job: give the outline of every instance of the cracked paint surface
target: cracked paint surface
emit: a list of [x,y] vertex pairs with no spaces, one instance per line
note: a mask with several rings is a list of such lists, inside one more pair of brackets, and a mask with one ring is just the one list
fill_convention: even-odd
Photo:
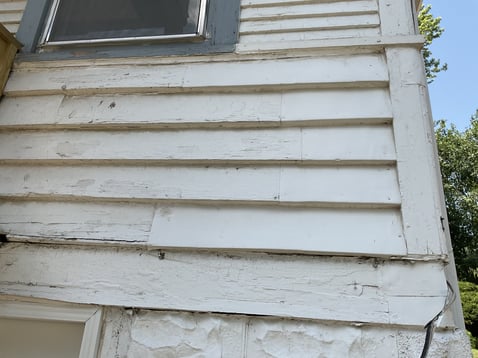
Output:
[[[310,357],[325,358],[345,357],[356,358],[387,357],[414,358],[420,355],[426,332],[420,328],[366,326],[335,323],[325,323],[309,320],[284,319],[236,315],[178,312],[170,311],[166,312],[142,310],[133,312],[120,309],[109,309],[106,315],[106,329],[100,358],[175,358],[179,357],[196,358],[306,358]],[[471,357],[468,339],[465,333],[459,330],[442,330],[436,332],[428,357],[441,358],[451,357],[462,358]]]

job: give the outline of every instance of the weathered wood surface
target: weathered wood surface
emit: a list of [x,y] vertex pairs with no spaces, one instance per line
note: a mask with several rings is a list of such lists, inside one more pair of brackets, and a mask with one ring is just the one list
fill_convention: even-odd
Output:
[[389,125],[365,126],[324,127],[303,129],[297,128],[224,130],[219,129],[215,130],[135,131],[102,131],[86,132],[82,131],[14,132],[0,132],[0,161],[43,160],[94,160],[111,161],[138,160],[161,161],[169,160],[194,161],[328,161],[392,161],[396,158],[392,132]]
[[[403,203],[402,210],[404,221],[404,229],[407,239],[407,246],[410,253],[417,254],[438,254],[446,252],[446,244],[445,232],[441,218],[447,215],[440,195],[441,185],[437,156],[435,152],[434,131],[430,112],[427,104],[426,81],[421,68],[412,64],[419,63],[420,51],[413,49],[405,49],[399,50],[389,49],[387,53],[390,65],[398,69],[392,75],[390,87],[392,94],[392,105],[394,113],[394,132],[397,143],[397,165]],[[406,98],[409,105],[404,106],[401,98]],[[417,119],[410,122],[410,118]]]
[[22,0],[22,1],[0,0],[0,24],[3,24],[7,30],[13,34],[17,32],[19,24],[21,20],[25,6],[26,6],[26,1]]
[[[164,256],[156,251],[60,246],[52,248],[40,245],[8,244],[0,247],[0,261],[4,263],[0,280],[0,294],[29,296],[80,303],[179,310],[224,312],[309,318],[336,321],[423,326],[443,307],[447,290],[442,265],[438,263],[418,263],[386,262],[348,258],[337,258],[273,255],[253,255],[233,256],[210,253],[165,252]],[[74,261],[82,264],[73,265]]]
[[125,242],[147,242],[150,236],[150,229],[154,214],[154,205],[148,205],[129,203],[127,205],[115,203],[65,202],[16,202],[0,201],[0,232],[17,236],[23,236],[33,238],[51,238],[59,240],[82,240],[92,242],[114,242],[118,243]]
[[162,67],[160,71],[155,66],[100,66],[63,68],[32,71],[16,70],[5,91],[6,95],[75,94],[110,93],[130,93],[139,92],[156,93],[160,92],[171,93],[188,91],[249,90],[291,88],[296,89],[312,87],[375,87],[380,84],[384,87],[388,80],[388,71],[383,55],[377,54],[363,54],[361,55],[302,58],[275,60],[179,64],[174,64]]
[[301,91],[289,91],[254,93],[210,93],[147,95],[131,94],[127,95],[67,96],[60,95],[27,97],[5,97],[0,108],[0,128],[4,129],[16,127],[20,129],[54,127],[58,128],[87,127],[98,128],[102,126],[109,128],[126,127],[153,127],[157,125],[172,127],[216,127],[220,125],[237,127],[303,125],[370,123],[390,122],[392,117],[389,92],[384,88],[362,88],[358,89],[332,89]]
[[[275,22],[268,20],[270,19],[250,21],[241,23],[240,30],[241,34],[261,33],[263,34],[289,31],[291,32],[304,30],[305,29],[314,31],[322,29],[325,30],[336,29],[345,29],[365,27],[378,27],[379,23],[379,17],[376,15],[361,15],[354,18],[347,16],[339,16],[313,19],[305,18],[295,18],[291,19],[287,18],[283,20]],[[357,25],[357,22],[362,23],[362,25]]]
[[[361,36],[379,36],[380,21],[378,15],[378,5],[376,0],[359,0],[357,1],[323,1],[319,2],[301,1],[242,1],[240,33],[240,45],[258,42],[263,42],[314,40],[330,38],[353,37],[359,36],[356,32],[362,30]],[[352,28],[355,33],[349,33]]]
[[0,202],[0,231],[12,238],[40,241],[57,240],[77,240],[93,243],[144,243],[151,247],[185,247],[251,249],[271,251],[315,252],[373,256],[406,256],[406,249],[399,208],[348,208],[279,206],[233,205],[221,202],[190,204],[185,200],[181,205],[147,203],[59,201],[22,201]]
[[[271,33],[266,36],[262,33],[241,34],[241,41],[237,48],[237,52],[244,52],[247,50],[251,51],[252,48],[256,48],[256,51],[264,50],[264,45],[269,44],[275,44],[277,49],[281,48],[284,49],[298,47],[299,44],[292,42],[319,40],[321,45],[323,45],[325,40],[347,38],[363,38],[372,37],[377,38],[380,34],[380,28],[378,27],[362,28],[335,28],[331,30],[326,29],[306,31],[283,32]],[[306,46],[301,47],[318,47],[310,44]]]
[[241,21],[250,21],[260,19],[265,19],[276,20],[284,18],[291,18],[328,17],[338,15],[347,16],[363,13],[378,13],[377,0],[356,0],[354,1],[314,2],[314,3],[302,1],[295,4],[288,0],[285,5],[279,1],[275,1],[275,3],[270,3],[265,6],[258,1],[250,2],[242,1]]
[[325,166],[318,167],[274,166],[265,167],[235,166],[231,167],[211,166],[160,166],[156,167],[134,166],[42,166],[29,165],[25,166],[1,166],[0,181],[2,185],[1,196],[13,198],[74,198],[133,200],[215,200],[240,201],[305,204],[309,206],[333,203],[342,204],[400,205],[397,175],[393,167],[360,166],[345,166],[341,167]]

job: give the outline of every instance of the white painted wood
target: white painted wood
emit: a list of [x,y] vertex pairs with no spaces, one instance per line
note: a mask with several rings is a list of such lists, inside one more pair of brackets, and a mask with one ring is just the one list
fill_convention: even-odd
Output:
[[288,166],[274,167],[150,167],[136,166],[130,167],[94,166],[90,167],[44,166],[0,166],[0,184],[3,197],[20,197],[25,198],[42,197],[46,198],[59,197],[74,200],[74,197],[127,199],[259,201],[307,203],[311,205],[315,202],[336,203],[365,203],[400,204],[400,198],[395,168],[387,167],[292,167]]
[[[388,119],[392,119],[389,94],[388,90],[384,88],[377,88],[345,89],[315,91],[293,91],[284,93],[282,101],[282,110],[281,117],[283,121],[294,121],[320,119],[324,120],[331,119],[361,119],[361,120],[377,118]],[[362,105],[367,102],[367,106]]]
[[391,209],[364,209],[360,210],[340,209],[276,208],[262,208],[212,207],[164,206],[157,209],[152,224],[150,243],[155,246],[166,247],[240,248],[247,249],[298,251],[363,254],[372,255],[403,255],[407,253],[403,237],[399,210]]
[[98,349],[101,338],[102,326],[103,319],[102,318],[102,309],[97,309],[95,313],[91,315],[85,323],[85,328],[82,340],[81,349],[80,353],[79,358],[95,358],[97,354]]
[[[88,248],[64,246],[52,247],[39,245],[10,244],[0,247],[0,258],[2,273],[0,277],[0,292],[10,294],[104,305],[195,311],[235,313],[310,318],[323,320],[385,324],[395,323],[423,327],[442,307],[447,292],[441,263],[416,263],[411,271],[409,264],[396,261],[380,261],[343,258],[248,254],[243,256],[211,253],[165,252],[163,257],[156,251],[131,250],[112,248]],[[400,292],[404,281],[407,285],[406,297]],[[411,273],[403,279],[402,272]],[[81,262],[81,265],[71,265],[75,262]]]
[[388,72],[383,56],[378,54],[366,54],[366,55],[321,57],[275,60],[182,64],[166,66],[159,68],[155,66],[109,66],[79,67],[29,71],[16,70],[5,88],[5,95],[54,94],[104,93],[147,92],[151,93],[164,92],[176,92],[196,90],[212,90],[255,87],[255,89],[282,86],[299,88],[313,84],[315,89],[322,86],[335,87],[347,85],[364,86],[388,81]]
[[260,19],[289,18],[300,17],[315,17],[322,16],[322,17],[338,15],[349,15],[349,16],[362,13],[373,13],[378,11],[378,8],[376,0],[354,0],[356,1],[324,3],[320,4],[314,3],[299,4],[294,6],[289,5],[277,6],[259,7],[243,8],[240,15],[241,17],[241,21],[250,21]]
[[397,35],[416,35],[416,33],[413,12],[413,8],[409,1],[383,0],[378,0],[382,33],[384,36]]
[[1,1],[0,4],[0,12],[3,13],[16,12],[23,11],[26,5],[26,1]]
[[261,33],[268,33],[290,31],[317,30],[321,29],[350,28],[369,27],[379,25],[380,20],[377,14],[367,14],[366,15],[346,16],[337,16],[310,18],[288,19],[273,21],[267,19],[265,20],[249,21],[241,23],[239,28],[240,34]]
[[68,240],[78,240],[87,242],[122,243],[147,243],[152,246],[215,248],[237,248],[265,250],[269,251],[282,250],[297,252],[320,252],[386,256],[402,256],[407,254],[402,232],[400,212],[398,208],[359,209],[322,207],[314,208],[287,206],[227,206],[223,204],[209,205],[136,204],[123,202],[116,203],[52,202],[1,202],[0,207],[0,232],[16,237],[38,240],[45,238],[63,241]]
[[321,161],[345,161],[349,160],[366,161],[376,160],[383,161],[395,160],[395,152],[391,127],[387,125],[355,126],[311,128],[303,129],[299,128],[228,130],[141,131],[132,132],[120,131],[116,132],[106,131],[85,132],[81,131],[37,132],[0,132],[0,160],[101,160],[105,161],[116,160],[154,160],[158,161],[171,160],[218,161],[261,161],[265,160],[290,161],[312,160]]
[[296,201],[307,202],[317,200],[317,201],[333,203],[369,203],[400,204],[400,194],[398,188],[398,180],[396,176],[395,169],[391,167],[373,167],[362,166],[358,167],[290,168],[283,168],[281,171],[280,190],[280,201]]
[[0,232],[19,236],[52,238],[65,240],[72,239],[78,239],[94,241],[117,242],[123,241],[132,242],[144,242],[148,240],[150,233],[150,228],[154,212],[153,206],[136,204],[111,204],[56,202],[10,202],[0,201]]
[[[350,55],[372,51],[382,51],[386,47],[406,47],[421,48],[425,39],[420,35],[415,36],[383,36],[340,38],[293,41],[265,42],[252,43],[248,42],[244,43],[239,43],[236,47],[236,52],[242,55],[249,55],[261,53],[264,56],[271,53],[288,55],[293,51],[300,53],[305,52],[309,55],[312,50],[318,51],[317,55],[326,55],[342,53],[346,52]],[[341,29],[338,33],[340,33],[345,29]],[[304,33],[299,30],[298,34]],[[283,34],[277,32],[278,36]]]
[[273,33],[265,35],[261,33],[257,34],[241,34],[239,46],[251,43],[258,43],[265,44],[273,42],[309,41],[314,40],[345,38],[352,38],[377,37],[380,33],[380,29],[377,25],[369,28],[338,29],[328,30],[303,31],[285,32]]
[[18,31],[19,25],[20,24],[14,23],[7,23],[3,25],[10,33],[14,34]]
[[435,145],[433,125],[431,123],[431,114],[427,111],[425,86],[426,82],[422,67],[416,65],[421,59],[421,53],[416,49],[387,49],[387,56],[391,70],[391,78],[390,87],[394,117],[393,125],[397,151],[397,164],[402,201],[402,213],[404,220],[404,228],[407,241],[408,253],[417,255],[446,253],[445,244],[446,240],[440,219],[444,214],[438,192],[441,187],[436,175],[438,162],[433,149]]
[[337,3],[342,2],[347,0],[241,0],[241,8],[258,7],[274,6],[283,5],[298,5],[312,3],[320,4],[321,5],[329,3]]
[[[355,126],[345,127],[338,131],[332,127],[326,127],[302,131],[302,160],[333,159],[338,162],[347,158],[359,160],[364,159],[387,159],[391,160],[395,158],[394,150],[391,150],[389,146],[393,141],[393,136],[389,126],[385,125],[369,126]],[[336,151],[330,151],[326,148],[333,148],[339,146]]]
[[16,301],[0,299],[0,317],[11,318],[43,320],[50,320],[70,322],[79,322],[84,323],[87,321],[100,310],[98,307],[90,306],[76,306],[61,304],[48,304],[37,302]]
[[99,343],[102,323],[102,309],[94,306],[74,306],[62,304],[49,304],[37,302],[10,301],[0,300],[0,317],[5,317],[13,319],[30,319],[51,321],[74,322],[84,323],[83,334],[79,358],[95,358]]
[[19,23],[21,19],[22,15],[22,12],[2,13],[0,9],[0,23],[2,23],[4,25],[12,23]]
[[278,92],[231,94],[217,94],[129,95],[66,97],[61,95],[32,97],[5,97],[0,104],[0,127],[32,127],[53,126],[57,127],[106,126],[110,128],[114,126],[152,126],[156,124],[171,127],[188,125],[216,127],[218,124],[240,126],[285,125],[289,122],[308,122],[315,125],[320,122],[333,121],[339,123],[359,121],[372,121],[391,120],[392,116],[388,90],[384,88],[361,88],[359,89],[331,89],[304,91]]

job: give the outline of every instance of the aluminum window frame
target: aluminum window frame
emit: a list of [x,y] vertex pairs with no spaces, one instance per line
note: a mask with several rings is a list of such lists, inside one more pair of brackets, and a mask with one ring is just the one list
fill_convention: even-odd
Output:
[[208,0],[200,0],[199,9],[199,16],[197,30],[195,33],[185,34],[146,36],[135,36],[119,38],[92,39],[63,41],[50,41],[51,34],[61,0],[53,0],[48,14],[43,32],[40,39],[39,48],[54,46],[83,45],[106,44],[116,43],[141,42],[161,41],[184,40],[192,40],[190,41],[204,39],[206,34],[206,26],[207,6]]

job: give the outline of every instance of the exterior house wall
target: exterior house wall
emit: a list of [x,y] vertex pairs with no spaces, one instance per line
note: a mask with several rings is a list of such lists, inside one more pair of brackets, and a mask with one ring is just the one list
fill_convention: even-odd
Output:
[[23,0],[18,1],[16,0],[0,0],[0,21],[5,27],[8,30],[13,34],[17,32],[22,16],[25,6],[27,1]]
[[[441,219],[445,218],[420,49],[411,2],[390,0],[316,1],[242,0],[239,43],[233,53],[187,56],[74,59],[59,61],[24,61],[19,57],[0,104],[0,230],[6,242],[0,249],[0,294],[105,306],[107,311],[100,356],[152,357],[163,356],[292,357],[296,356],[411,357],[419,355],[424,339],[423,326],[443,308],[447,295],[447,282],[457,278],[446,263],[452,259]],[[468,355],[459,303],[445,314],[431,347],[435,357]],[[5,16],[25,2],[0,1],[0,16]]]

